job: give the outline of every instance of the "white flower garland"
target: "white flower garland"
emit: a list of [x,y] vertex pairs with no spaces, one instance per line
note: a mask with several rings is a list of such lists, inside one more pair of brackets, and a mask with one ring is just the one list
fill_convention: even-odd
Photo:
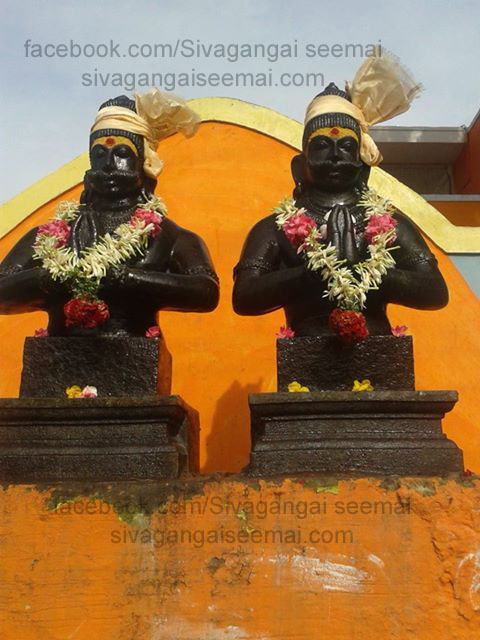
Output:
[[[150,234],[156,228],[153,223],[146,224],[141,219],[120,224],[112,234],[107,233],[94,245],[83,250],[79,257],[71,248],[64,246],[58,246],[58,238],[44,233],[38,233],[34,244],[34,258],[42,261],[42,265],[51,275],[54,280],[72,281],[72,292],[78,295],[87,292],[95,294],[99,286],[101,278],[105,276],[109,267],[118,266],[136,254],[142,254],[147,247]],[[52,221],[62,221],[69,223],[77,217],[82,206],[78,202],[64,201],[59,204]],[[167,213],[166,207],[162,199],[153,194],[147,202],[138,207],[143,212],[155,213],[158,217],[160,222]]]
[[[326,246],[322,241],[322,235],[316,225],[310,232],[298,252],[304,252],[308,259],[307,266],[313,271],[320,271],[321,275],[327,286],[324,296],[331,300],[336,300],[338,307],[345,310],[360,311],[365,307],[367,292],[378,288],[387,270],[395,265],[395,261],[390,252],[397,247],[388,247],[397,237],[394,229],[378,234],[368,248],[370,255],[368,259],[353,266],[354,273],[350,268],[344,266],[347,261],[338,259],[336,248],[330,243]],[[373,215],[390,215],[393,206],[391,202],[383,198],[372,189],[366,189],[358,203],[365,209],[365,221],[369,221]],[[289,219],[298,214],[309,215],[304,208],[297,208],[293,198],[287,197],[273,211],[276,215],[277,227],[282,228]]]

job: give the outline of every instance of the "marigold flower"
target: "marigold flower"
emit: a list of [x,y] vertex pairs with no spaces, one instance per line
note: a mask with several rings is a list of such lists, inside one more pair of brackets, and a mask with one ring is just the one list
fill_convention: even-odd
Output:
[[292,381],[288,386],[288,391],[291,392],[308,392],[310,391],[308,387],[302,385],[296,381]]
[[367,338],[369,334],[366,322],[365,316],[360,312],[345,310],[337,308],[332,311],[329,317],[329,327],[338,334],[340,338],[346,342],[350,342]]
[[366,379],[362,381],[356,380],[355,379],[352,389],[353,392],[366,392],[373,391],[375,388],[371,385],[370,380]]
[[74,385],[67,388],[65,392],[68,398],[72,399],[77,398],[96,398],[98,395],[97,388],[93,386],[85,386],[82,390],[78,385]]
[[109,312],[108,307],[105,302],[98,300],[93,301],[80,298],[74,298],[65,304],[64,311],[66,320],[65,323],[67,327],[76,326],[86,328],[95,328],[99,325],[103,324],[109,317]]
[[66,388],[65,392],[68,398],[72,399],[73,398],[77,398],[81,397],[82,391],[82,390],[78,385],[74,385],[67,388]]

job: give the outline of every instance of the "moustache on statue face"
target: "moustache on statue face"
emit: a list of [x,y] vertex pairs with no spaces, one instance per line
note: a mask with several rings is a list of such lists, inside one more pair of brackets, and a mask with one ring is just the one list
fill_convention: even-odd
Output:
[[357,170],[363,168],[363,163],[361,160],[357,161],[339,161],[335,162],[328,160],[322,161],[313,159],[308,161],[309,167],[314,170],[321,170],[327,172],[338,170],[339,171]]
[[90,169],[85,176],[90,186],[99,191],[109,190],[113,188],[122,191],[127,191],[141,186],[141,177],[140,172],[136,170],[121,169],[114,169],[107,171],[100,169]]
[[321,161],[313,159],[308,162],[308,172],[312,181],[320,185],[328,186],[329,185],[338,185],[349,186],[357,181],[364,166],[363,161],[341,161],[333,162],[329,160]]

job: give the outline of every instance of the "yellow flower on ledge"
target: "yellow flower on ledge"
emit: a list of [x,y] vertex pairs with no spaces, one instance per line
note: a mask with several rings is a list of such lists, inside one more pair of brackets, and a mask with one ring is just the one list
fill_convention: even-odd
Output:
[[79,386],[76,385],[69,387],[65,390],[66,394],[70,399],[77,398],[97,398],[98,394],[97,388],[93,386],[87,385],[82,390]]
[[82,389],[77,385],[74,385],[67,388],[66,388],[65,392],[68,398],[72,399],[73,398],[77,398],[81,397],[82,393]]
[[310,391],[308,387],[302,385],[296,381],[292,381],[288,386],[288,391],[291,392],[308,392]]
[[355,392],[363,392],[374,391],[374,387],[371,385],[370,380],[366,379],[362,381],[355,380],[353,386],[352,391]]

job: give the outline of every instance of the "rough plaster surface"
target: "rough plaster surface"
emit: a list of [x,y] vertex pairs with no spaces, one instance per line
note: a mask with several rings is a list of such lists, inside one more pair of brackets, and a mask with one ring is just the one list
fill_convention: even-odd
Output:
[[[90,640],[94,639],[139,640],[312,640],[319,638],[385,640],[473,640],[480,632],[480,480],[475,477],[345,479],[312,477],[257,482],[237,477],[150,483],[84,486],[69,484],[53,487],[11,486],[2,490],[0,499],[2,636],[3,640]],[[163,542],[152,537],[154,532],[210,532],[217,540]],[[284,539],[268,540],[268,531],[282,531]],[[217,538],[229,530],[237,539],[228,542]]]

